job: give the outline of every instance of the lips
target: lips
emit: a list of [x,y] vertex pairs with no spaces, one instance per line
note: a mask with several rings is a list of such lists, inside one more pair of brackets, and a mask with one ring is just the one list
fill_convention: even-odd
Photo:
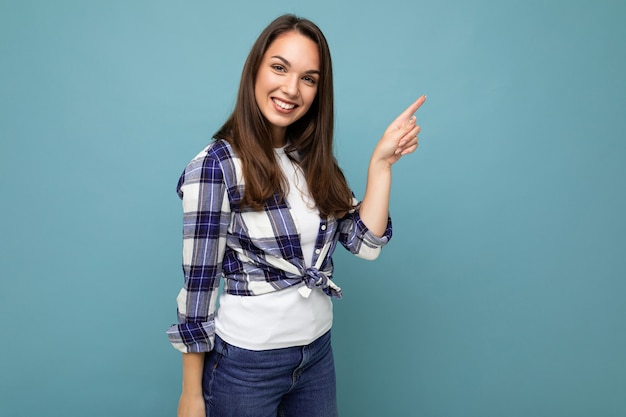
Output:
[[292,110],[297,107],[297,105],[293,103],[289,103],[281,100],[274,97],[272,100],[275,105],[281,109],[286,110]]

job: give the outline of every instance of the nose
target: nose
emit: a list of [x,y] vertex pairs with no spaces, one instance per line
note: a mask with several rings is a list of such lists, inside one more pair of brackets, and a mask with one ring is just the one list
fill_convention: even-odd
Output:
[[299,94],[299,78],[296,76],[289,76],[285,78],[285,81],[283,87],[283,92],[291,97],[297,97]]

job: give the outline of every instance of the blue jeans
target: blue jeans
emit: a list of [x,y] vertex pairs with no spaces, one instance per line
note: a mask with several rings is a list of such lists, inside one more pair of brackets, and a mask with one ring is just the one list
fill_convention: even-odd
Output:
[[207,417],[336,417],[338,413],[336,399],[336,385],[334,364],[329,331],[309,345],[261,351],[253,351],[232,346],[216,336],[214,350],[206,354],[203,379],[203,386]]

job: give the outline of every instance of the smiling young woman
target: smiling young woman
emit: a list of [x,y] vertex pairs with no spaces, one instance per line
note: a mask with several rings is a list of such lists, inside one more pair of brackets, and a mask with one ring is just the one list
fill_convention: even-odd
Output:
[[[184,285],[178,296],[178,322],[167,331],[172,345],[183,353],[183,387],[179,403],[178,416],[331,417],[337,415],[334,363],[331,345],[332,297],[341,297],[341,290],[333,280],[332,255],[337,243],[363,259],[375,259],[391,237],[391,222],[388,211],[392,164],[417,149],[419,128],[413,115],[426,99],[422,95],[387,127],[371,155],[365,198],[356,201],[333,154],[333,88],[331,55],[324,35],[313,22],[287,14],[273,21],[258,37],[244,65],[235,110],[210,142],[188,165],[179,179],[178,192],[183,202],[183,255]],[[224,290],[218,295],[220,280],[224,278]]]

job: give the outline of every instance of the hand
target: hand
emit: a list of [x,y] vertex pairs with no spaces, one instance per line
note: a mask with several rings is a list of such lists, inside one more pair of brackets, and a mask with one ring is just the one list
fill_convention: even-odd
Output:
[[202,395],[187,395],[183,393],[180,398],[178,407],[177,416],[180,417],[204,417],[206,416],[204,399]]
[[401,156],[414,152],[418,146],[418,135],[420,131],[420,127],[416,125],[416,118],[414,114],[424,102],[427,96],[423,95],[413,103],[405,110],[388,126],[376,147],[372,156],[372,162],[384,162],[391,166],[401,158]]

